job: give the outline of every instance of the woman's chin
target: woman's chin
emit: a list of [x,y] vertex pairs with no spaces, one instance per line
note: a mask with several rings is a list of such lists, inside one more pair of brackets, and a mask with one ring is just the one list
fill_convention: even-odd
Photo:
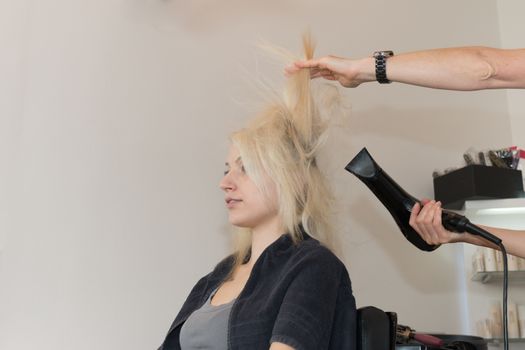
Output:
[[253,228],[249,225],[248,225],[241,223],[234,222],[230,221],[230,224],[235,227],[237,228],[244,229],[250,229]]
[[252,225],[248,222],[244,220],[242,220],[238,218],[234,218],[230,217],[229,219],[229,223],[234,226],[238,228],[248,229],[253,228],[253,225]]

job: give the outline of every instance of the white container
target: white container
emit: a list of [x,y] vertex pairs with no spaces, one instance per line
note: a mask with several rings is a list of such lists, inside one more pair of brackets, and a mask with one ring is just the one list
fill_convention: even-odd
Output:
[[491,320],[485,319],[476,322],[477,335],[483,338],[492,338],[491,329]]
[[516,271],[520,269],[519,266],[519,258],[513,255],[508,254],[507,256],[508,262],[508,270],[511,271]]
[[495,250],[494,252],[496,260],[496,267],[497,271],[503,271],[504,267],[503,259],[503,255],[501,251]]
[[520,336],[520,329],[518,321],[518,312],[516,303],[510,302],[509,300],[507,313],[508,317],[508,332],[509,338],[519,338]]
[[492,337],[497,338],[501,338],[503,334],[502,316],[502,312],[501,303],[499,302],[495,302],[491,304],[490,311],[490,318],[492,325],[491,333]]
[[484,259],[483,252],[482,248],[478,248],[472,256],[472,267],[473,273],[481,272],[485,272]]
[[495,250],[490,248],[483,248],[484,261],[485,271],[497,271],[497,266],[496,261]]
[[519,322],[520,334],[522,338],[525,338],[525,305],[519,305],[517,306],[518,310],[518,316]]
[[[524,271],[525,271],[525,258],[518,258],[518,262],[519,270]],[[525,339],[525,336],[524,337]]]

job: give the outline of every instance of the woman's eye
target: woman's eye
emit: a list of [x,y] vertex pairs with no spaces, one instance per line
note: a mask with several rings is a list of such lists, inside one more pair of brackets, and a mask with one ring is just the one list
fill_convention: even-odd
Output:
[[[243,165],[241,165],[240,168],[238,168],[242,173],[246,173],[246,171]],[[230,169],[226,169],[225,171],[224,169],[223,175],[225,176],[232,170]]]

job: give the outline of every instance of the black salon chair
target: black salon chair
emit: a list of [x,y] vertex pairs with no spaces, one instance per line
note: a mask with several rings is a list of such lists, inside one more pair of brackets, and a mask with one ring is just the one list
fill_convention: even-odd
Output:
[[357,309],[357,350],[395,350],[396,337],[397,315],[392,312],[385,312],[373,306],[368,306]]
[[[385,312],[375,307],[369,306],[357,309],[357,350],[396,350],[397,314],[392,312]],[[451,335],[439,334],[435,336],[444,341],[444,347],[439,347],[443,349],[471,350],[488,350],[487,341],[481,337],[461,335]],[[415,349],[437,349],[423,345],[415,340],[411,340],[409,347]],[[397,346],[404,349],[409,348],[402,344]],[[404,342],[402,335],[400,339]]]

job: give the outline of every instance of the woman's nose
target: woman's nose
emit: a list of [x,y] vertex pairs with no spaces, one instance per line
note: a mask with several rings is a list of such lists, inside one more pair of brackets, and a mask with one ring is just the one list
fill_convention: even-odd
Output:
[[235,184],[230,172],[229,172],[225,174],[221,180],[219,185],[222,190],[226,192],[227,191],[232,190],[235,188]]

